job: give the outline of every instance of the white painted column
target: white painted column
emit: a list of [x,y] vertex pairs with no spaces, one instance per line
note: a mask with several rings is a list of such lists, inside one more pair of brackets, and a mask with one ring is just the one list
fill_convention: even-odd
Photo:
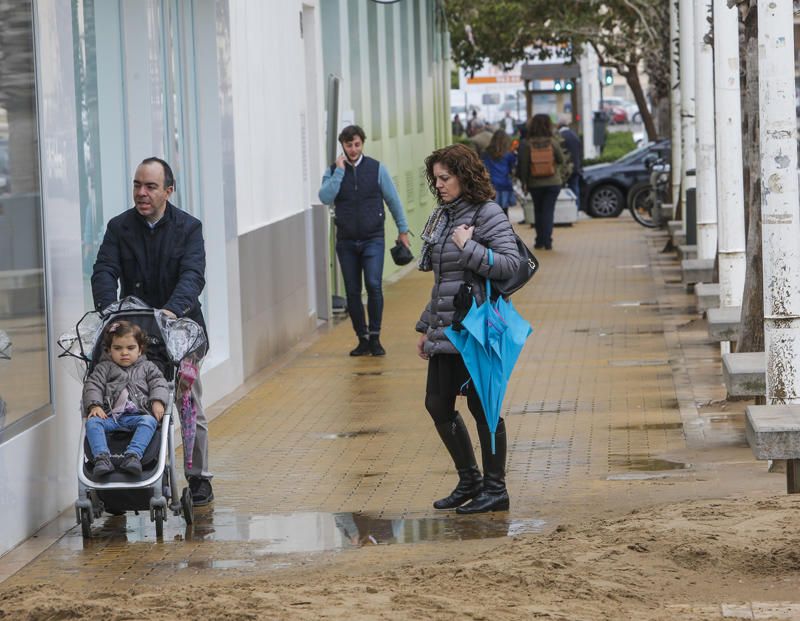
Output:
[[716,148],[717,164],[716,168],[717,190],[720,308],[741,306],[744,287],[746,264],[746,245],[744,221],[744,198],[742,174],[742,128],[740,93],[739,56],[739,29],[737,9],[728,7],[728,0],[714,0],[714,87],[716,118]]
[[795,105],[793,21],[793,5],[789,1],[763,0],[758,3],[758,43],[762,216],[763,283],[765,344],[767,361],[766,390],[767,404],[800,403],[800,206],[798,202],[797,151],[797,135]]
[[584,53],[580,58],[581,84],[580,96],[581,106],[581,125],[583,136],[583,158],[594,158],[598,156],[598,150],[593,141],[593,112],[599,109],[599,101],[597,96],[598,86],[598,69],[596,52],[590,46],[586,46]]
[[679,12],[680,0],[670,0],[670,88],[671,136],[671,180],[672,185],[671,192],[673,206],[676,207],[680,199],[682,151],[681,136],[681,99],[680,68]]
[[706,39],[710,29],[711,0],[695,0],[695,30],[694,34],[696,59],[695,82],[695,118],[697,147],[696,151],[697,217],[697,258],[702,259],[714,259],[717,252],[716,158],[715,141],[714,96],[713,84],[714,80],[713,49]]
[[686,172],[696,168],[695,121],[695,62],[694,39],[694,19],[693,0],[679,0],[679,24],[681,91],[682,145],[681,182],[681,204],[685,206],[682,214],[683,228],[685,233],[685,219],[686,190],[695,187],[695,177],[688,177]]

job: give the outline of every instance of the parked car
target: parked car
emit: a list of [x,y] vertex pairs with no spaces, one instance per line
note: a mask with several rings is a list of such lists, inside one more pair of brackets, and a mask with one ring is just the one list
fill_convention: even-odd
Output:
[[629,120],[628,114],[622,106],[616,105],[608,102],[604,102],[603,109],[609,116],[609,122],[612,124],[620,124],[627,123]]
[[613,107],[623,109],[626,115],[626,122],[641,123],[642,119],[638,106],[635,101],[627,100],[620,97],[610,96],[612,97],[605,97],[603,102]]
[[670,141],[665,139],[649,143],[630,152],[614,162],[606,164],[600,164],[584,167],[581,183],[581,209],[593,217],[601,218],[616,217],[628,206],[628,194],[632,188],[650,181],[650,167],[660,159],[670,161]]

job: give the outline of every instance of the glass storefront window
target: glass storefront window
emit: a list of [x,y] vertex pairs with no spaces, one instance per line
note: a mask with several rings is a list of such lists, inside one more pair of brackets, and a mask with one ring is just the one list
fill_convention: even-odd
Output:
[[27,416],[50,412],[50,373],[48,359],[42,233],[42,212],[39,183],[39,164],[35,91],[32,11],[31,1],[0,3],[0,442],[12,435],[13,430],[23,425]]

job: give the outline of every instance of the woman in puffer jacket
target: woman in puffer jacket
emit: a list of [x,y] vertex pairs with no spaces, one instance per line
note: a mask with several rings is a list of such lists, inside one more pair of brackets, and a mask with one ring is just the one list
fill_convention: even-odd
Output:
[[[419,357],[429,361],[425,404],[439,434],[457,469],[460,482],[450,495],[433,503],[436,509],[456,509],[457,513],[468,514],[509,509],[509,498],[505,483],[505,468],[507,444],[504,420],[500,419],[495,436],[495,454],[491,449],[491,437],[482,406],[461,355],[443,332],[453,322],[456,296],[464,283],[472,280],[472,292],[479,306],[485,299],[485,279],[503,280],[515,274],[520,260],[513,231],[507,217],[499,205],[492,200],[495,194],[488,173],[475,152],[466,145],[455,144],[433,152],[425,161],[429,187],[438,200],[438,206],[425,225],[419,270],[433,271],[434,281],[431,298],[415,328],[420,334],[417,346]],[[466,395],[469,409],[476,421],[482,454],[483,478],[477,466],[471,440],[463,419],[454,408],[457,395]],[[488,264],[487,249],[493,250],[493,266]]]

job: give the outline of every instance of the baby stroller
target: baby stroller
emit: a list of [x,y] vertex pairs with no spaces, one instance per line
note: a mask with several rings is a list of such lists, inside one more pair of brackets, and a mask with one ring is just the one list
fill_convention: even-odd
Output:
[[[93,479],[94,458],[86,437],[86,413],[82,411],[82,423],[78,464],[78,498],[75,503],[76,519],[81,526],[83,537],[90,538],[92,522],[105,512],[120,516],[129,511],[149,511],[151,522],[155,522],[156,536],[162,539],[164,524],[170,511],[176,516],[182,513],[187,526],[193,523],[192,493],[186,486],[179,492],[175,461],[174,408],[176,389],[176,371],[188,364],[196,373],[205,353],[206,341],[203,329],[190,319],[171,319],[161,311],[151,308],[136,298],[130,297],[113,304],[101,312],[93,311],[84,315],[78,323],[75,331],[58,338],[64,352],[59,356],[77,358],[82,382],[87,377],[103,354],[102,335],[107,324],[115,320],[124,320],[138,325],[147,336],[147,357],[160,368],[169,384],[169,396],[164,415],[142,458],[142,475],[138,476],[117,470],[98,480]],[[117,431],[107,434],[112,462],[117,467],[132,436],[129,432]],[[188,430],[188,423],[183,421],[185,453]]]

